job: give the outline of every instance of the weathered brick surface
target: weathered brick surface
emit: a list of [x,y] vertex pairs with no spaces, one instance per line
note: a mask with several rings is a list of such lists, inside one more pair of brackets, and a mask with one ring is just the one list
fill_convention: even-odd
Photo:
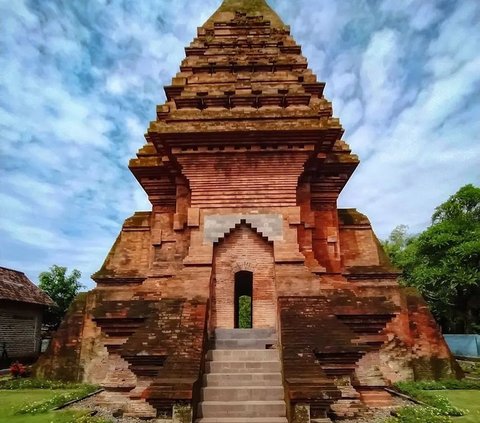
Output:
[[425,301],[415,289],[408,288],[403,291],[406,297],[409,317],[409,325],[411,333],[412,347],[412,365],[416,380],[432,377],[439,379],[445,377],[457,377],[462,375],[461,369],[453,358],[449,349],[443,337],[438,336],[439,331],[439,327],[431,314]]
[[35,375],[40,378],[54,379],[77,382],[83,380],[83,367],[80,354],[81,350],[84,331],[83,331],[86,312],[86,304],[87,294],[80,294],[74,301],[70,307],[66,316],[56,333],[49,346],[46,353],[40,357],[35,366],[34,371]]
[[[360,298],[351,289],[343,290],[324,290],[322,296],[314,297],[280,297],[279,301],[285,378],[291,401],[297,403],[309,402],[320,416],[324,416],[334,401],[336,405],[333,409],[337,415],[345,417],[361,409],[358,402],[359,394],[350,384],[358,384],[355,374],[360,360],[369,352],[378,350],[386,339],[383,333],[385,327],[398,309],[384,297]],[[346,380],[350,388],[345,390]]]
[[93,277],[97,284],[83,305],[77,302],[59,331],[47,356],[40,362],[37,373],[61,377],[69,364],[70,376],[101,384],[108,389],[100,398],[105,404],[124,404],[129,415],[149,417],[157,410],[169,411],[178,401],[197,403],[208,334],[213,335],[216,328],[233,328],[235,273],[245,270],[253,274],[253,327],[278,328],[287,396],[293,405],[307,404],[312,417],[323,418],[328,411],[345,418],[363,411],[362,402],[384,404],[389,400],[377,393],[380,388],[397,380],[455,374],[455,364],[428,310],[417,296],[401,290],[397,284],[398,271],[391,266],[366,217],[354,209],[337,209],[337,198],[360,161],[341,138],[343,131],[323,93],[324,83],[317,81],[290,32],[264,1],[257,1],[253,10],[249,1],[225,0],[218,12],[199,30],[170,86],[165,87],[167,102],[157,107],[157,119],[147,128],[146,143],[128,165],[152,202],[152,212],[140,212],[127,219],[102,268]]

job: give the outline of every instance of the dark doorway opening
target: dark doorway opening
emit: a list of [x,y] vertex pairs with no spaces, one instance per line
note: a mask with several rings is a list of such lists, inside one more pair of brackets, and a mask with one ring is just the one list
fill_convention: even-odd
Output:
[[253,316],[253,306],[252,302],[253,292],[253,273],[248,271],[240,271],[235,274],[234,301],[234,328],[252,328]]

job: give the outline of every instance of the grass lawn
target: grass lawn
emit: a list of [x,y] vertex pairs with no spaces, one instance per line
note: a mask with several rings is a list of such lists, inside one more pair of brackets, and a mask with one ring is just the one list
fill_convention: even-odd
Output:
[[452,404],[462,409],[466,409],[470,411],[465,416],[459,417],[451,417],[454,423],[480,423],[480,390],[436,390],[431,392],[449,399]]
[[25,405],[40,401],[44,401],[49,399],[60,393],[66,393],[75,392],[75,390],[61,390],[39,389],[22,389],[20,390],[0,390],[0,423],[72,423],[76,421],[78,417],[84,414],[80,412],[68,411],[55,411],[39,414],[23,414],[15,415],[15,410],[20,408]]

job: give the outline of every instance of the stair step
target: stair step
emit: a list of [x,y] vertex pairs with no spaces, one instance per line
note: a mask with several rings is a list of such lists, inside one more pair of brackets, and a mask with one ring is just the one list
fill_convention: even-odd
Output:
[[217,340],[240,339],[277,339],[276,331],[272,328],[265,328],[261,329],[215,329],[215,337]]
[[198,410],[200,416],[205,417],[259,417],[286,417],[286,408],[285,401],[281,400],[276,401],[206,401],[199,403]]
[[279,360],[279,354],[278,350],[272,349],[252,350],[230,349],[224,350],[219,349],[208,351],[206,356],[207,360],[216,361],[270,361]]
[[281,365],[279,361],[247,361],[243,362],[235,361],[211,361],[205,363],[207,373],[272,373],[281,371]]
[[220,386],[277,386],[282,385],[282,376],[280,372],[274,373],[217,373],[205,374],[203,378],[203,386],[211,387]]
[[264,350],[268,347],[275,346],[278,340],[274,339],[263,338],[247,339],[238,338],[236,339],[216,339],[212,341],[212,348],[217,349],[239,349],[243,350],[247,349],[256,350]]
[[[212,418],[202,418],[195,420],[195,423],[245,423],[245,418],[241,417],[214,417]],[[288,423],[287,417],[251,417],[248,419],[248,423]]]
[[388,392],[381,390],[376,390],[368,391],[370,390],[360,391],[361,398],[363,403],[372,408],[393,406],[394,404],[392,396]]
[[206,387],[202,388],[202,401],[265,401],[280,400],[284,399],[284,391],[283,386],[248,387],[244,386],[236,386],[232,387]]

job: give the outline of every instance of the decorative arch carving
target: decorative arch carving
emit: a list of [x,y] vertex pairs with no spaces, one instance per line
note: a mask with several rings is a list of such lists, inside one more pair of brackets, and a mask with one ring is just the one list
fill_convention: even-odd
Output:
[[240,260],[233,262],[231,268],[232,273],[234,274],[240,271],[249,271],[253,273],[255,273],[256,270],[258,265],[249,260],[241,259]]

